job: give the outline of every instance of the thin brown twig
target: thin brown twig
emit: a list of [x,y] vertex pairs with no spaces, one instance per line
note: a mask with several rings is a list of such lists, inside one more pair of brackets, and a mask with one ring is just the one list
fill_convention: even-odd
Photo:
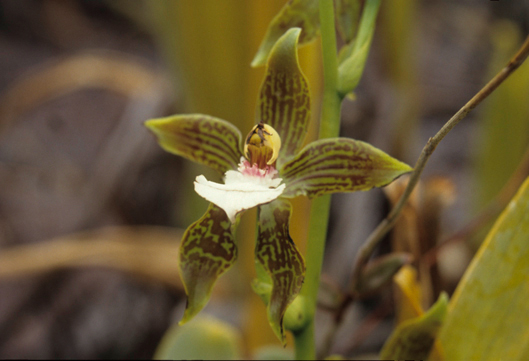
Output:
[[399,200],[387,216],[374,230],[363,244],[357,256],[349,288],[350,292],[343,300],[334,317],[334,323],[326,339],[329,343],[326,348],[330,348],[330,343],[334,337],[345,312],[356,296],[356,289],[361,278],[362,272],[369,259],[376,247],[387,233],[392,229],[411,194],[418,182],[427,162],[434,151],[443,138],[471,111],[485,99],[507,78],[522,64],[529,54],[529,35],[517,53],[512,58],[504,68],[495,76],[451,118],[446,123],[434,136],[430,138],[421,153],[415,165],[414,170],[411,174],[408,184]]
[[485,99],[509,76],[522,64],[529,54],[529,35],[519,50],[504,68],[491,80],[449,120],[445,124],[433,137],[429,139],[422,151],[416,163],[414,170],[411,175],[409,182],[403,194],[395,206],[388,215],[377,227],[370,235],[361,248],[356,260],[350,285],[350,290],[355,290],[361,276],[362,270],[376,247],[383,238],[391,229],[394,225],[411,194],[418,182],[428,160],[442,139],[471,111]]

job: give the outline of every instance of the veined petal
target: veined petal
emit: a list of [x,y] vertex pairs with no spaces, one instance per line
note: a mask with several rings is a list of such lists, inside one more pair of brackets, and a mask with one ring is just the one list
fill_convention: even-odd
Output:
[[319,16],[319,11],[318,0],[290,0],[285,5],[270,23],[264,38],[257,53],[254,58],[251,65],[254,67],[260,66],[265,64],[272,48],[276,42],[289,28],[296,27],[301,27],[302,31],[300,37],[300,44],[308,43],[313,40],[318,36],[320,27]]
[[187,322],[192,318],[206,305],[209,300],[213,285],[220,275],[227,271],[237,259],[237,248],[234,241],[232,224],[222,210],[213,204],[211,204],[203,216],[189,227],[184,234],[180,247],[179,260],[179,267],[181,276],[188,298],[185,312],[180,324]]
[[277,162],[279,167],[288,157],[293,155],[299,148],[304,140],[310,118],[310,97],[308,83],[299,66],[297,51],[297,43],[300,32],[299,28],[291,29],[279,39],[273,48],[268,62],[266,75],[261,86],[257,115],[258,120],[270,125],[278,132],[282,143]]
[[409,166],[391,157],[379,149],[364,142],[346,138],[331,138],[316,141],[308,145],[294,158],[286,163],[280,170],[280,174],[287,186],[283,195],[285,197],[294,197],[298,195],[306,195],[312,198],[324,194],[368,190],[374,187],[380,187],[386,185],[399,176],[412,170]]
[[195,191],[201,196],[224,210],[232,223],[234,222],[238,213],[256,206],[270,202],[279,197],[283,192],[285,187],[280,178],[270,179],[259,177],[248,176],[236,171],[227,171],[225,178],[225,184],[222,184],[209,181],[202,175],[197,177],[195,183]]
[[289,202],[283,199],[278,199],[273,202],[260,207],[259,214],[259,232],[255,252],[256,260],[270,276],[272,283],[272,288],[267,310],[269,322],[277,337],[285,344],[285,337],[283,329],[283,317],[287,308],[300,291],[303,282],[305,271],[304,259],[293,242],[289,234],[289,222],[291,210],[291,206]]
[[236,169],[242,155],[241,148],[241,135],[238,129],[228,122],[218,118],[199,114],[179,115],[149,120],[145,124],[157,137],[162,148],[169,152],[210,167],[224,174],[227,170]]

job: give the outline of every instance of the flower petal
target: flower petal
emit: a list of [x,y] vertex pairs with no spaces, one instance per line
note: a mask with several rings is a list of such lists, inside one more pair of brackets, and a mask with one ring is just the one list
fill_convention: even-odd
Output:
[[412,170],[409,166],[391,157],[382,151],[364,142],[346,138],[331,138],[316,141],[308,145],[293,159],[287,162],[280,170],[280,174],[287,186],[283,195],[285,197],[294,197],[300,195],[306,195],[312,198],[320,195],[341,192],[349,192],[365,190],[386,185],[399,176]]
[[228,270],[237,259],[237,249],[234,240],[232,223],[228,219],[224,211],[211,203],[209,207],[203,216],[186,230],[180,246],[179,261],[179,267],[181,276],[188,298],[185,312],[180,324],[187,322],[197,314],[208,302],[213,285],[219,276]]
[[238,129],[228,122],[218,118],[199,114],[179,115],[149,120],[145,124],[157,137],[162,148],[169,152],[210,167],[224,174],[227,170],[236,169],[242,155],[241,146],[241,135]]
[[255,253],[258,266],[263,267],[271,278],[272,288],[267,308],[269,323],[277,336],[285,345],[285,337],[283,329],[283,317],[287,308],[300,291],[303,282],[305,271],[304,259],[290,237],[289,232],[289,222],[291,210],[291,206],[289,202],[283,199],[278,199],[271,203],[261,206],[259,212],[259,230]]
[[255,67],[264,65],[268,58],[270,52],[276,42],[289,28],[296,27],[300,27],[303,29],[300,37],[300,44],[308,43],[313,40],[318,36],[320,27],[319,16],[319,11],[318,0],[291,0],[286,4],[270,23],[264,38],[257,53],[254,58],[251,65]]
[[235,222],[236,215],[243,211],[272,201],[280,196],[285,188],[285,184],[280,185],[281,179],[276,178],[269,182],[259,183],[249,181],[240,173],[236,171],[228,171],[226,174],[226,184],[222,184],[209,181],[202,175],[197,177],[195,183],[195,191],[201,196],[224,210],[232,223]]
[[308,83],[299,66],[297,51],[297,43],[300,32],[300,28],[293,28],[280,38],[273,48],[268,63],[266,75],[262,84],[257,112],[258,120],[270,125],[280,134],[282,146],[277,161],[278,166],[297,151],[304,140],[310,118],[310,97]]

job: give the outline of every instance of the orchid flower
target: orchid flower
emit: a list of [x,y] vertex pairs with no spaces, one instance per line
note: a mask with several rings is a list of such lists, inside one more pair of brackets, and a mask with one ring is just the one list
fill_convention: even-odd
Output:
[[258,276],[264,270],[270,286],[266,295],[268,319],[278,338],[284,342],[283,317],[288,306],[300,292],[305,272],[304,259],[289,235],[290,199],[302,195],[312,198],[325,194],[365,190],[386,185],[402,174],[412,170],[409,166],[394,159],[375,147],[363,142],[345,138],[320,139],[301,148],[307,129],[310,116],[310,98],[308,84],[299,66],[297,48],[300,28],[292,28],[277,41],[268,58],[266,74],[261,87],[257,110],[257,123],[243,141],[240,131],[227,121],[201,114],[179,115],[146,121],[146,125],[157,137],[160,145],[167,151],[213,168],[224,176],[224,184],[208,181],[202,174],[195,179],[195,191],[211,203],[205,214],[186,230],[180,245],[179,261],[180,273],[188,298],[185,312],[181,323],[187,322],[205,306],[209,299],[214,282],[232,266],[238,256],[234,236],[234,230],[241,212],[258,206],[258,232],[255,254]]

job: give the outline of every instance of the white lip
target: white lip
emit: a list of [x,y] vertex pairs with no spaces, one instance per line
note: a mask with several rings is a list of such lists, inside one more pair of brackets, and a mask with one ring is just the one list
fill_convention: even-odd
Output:
[[236,215],[241,212],[259,205],[268,203],[279,197],[283,192],[285,188],[285,184],[281,184],[282,178],[273,178],[270,176],[254,176],[231,170],[226,172],[225,177],[225,184],[222,184],[209,181],[202,175],[198,176],[194,183],[196,192],[201,196],[224,210],[232,223],[234,223]]

